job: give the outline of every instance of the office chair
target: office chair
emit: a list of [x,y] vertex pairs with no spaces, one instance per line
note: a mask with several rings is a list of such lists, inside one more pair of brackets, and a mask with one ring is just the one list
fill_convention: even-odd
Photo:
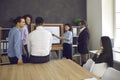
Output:
[[86,70],[91,71],[91,67],[94,66],[95,62],[91,59],[89,58],[85,64],[83,64],[83,68],[88,69]]
[[105,72],[103,76],[102,75],[102,80],[120,80],[120,71],[117,70],[111,67],[109,67]]
[[102,77],[104,73],[107,69],[108,68],[107,63],[96,63],[95,65],[94,63],[94,67],[93,65],[90,71],[91,72],[97,76],[100,77]]

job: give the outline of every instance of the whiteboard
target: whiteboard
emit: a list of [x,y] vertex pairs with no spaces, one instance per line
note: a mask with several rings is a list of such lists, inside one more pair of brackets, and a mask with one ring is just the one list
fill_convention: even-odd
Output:
[[[45,29],[49,31],[49,32],[58,36],[60,36],[60,26],[44,26]],[[59,41],[61,40],[55,37],[53,37],[52,43],[55,44],[60,44],[61,41]]]

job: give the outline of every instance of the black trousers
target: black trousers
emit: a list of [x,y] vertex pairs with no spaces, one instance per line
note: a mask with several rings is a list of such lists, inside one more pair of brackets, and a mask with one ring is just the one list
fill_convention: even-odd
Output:
[[16,57],[8,57],[10,62],[10,64],[17,64],[18,60],[18,58]]
[[[9,58],[10,64],[17,64],[18,63],[18,58],[17,57],[8,57]],[[24,55],[22,55],[22,61],[24,57]],[[23,62],[24,62],[24,61]]]
[[24,47],[26,51],[27,54],[26,55],[22,55],[23,61],[25,63],[29,63],[29,55],[27,45],[24,45]]
[[49,55],[45,56],[36,56],[30,55],[30,63],[42,63],[47,62],[51,59],[49,59]]
[[63,57],[66,57],[68,59],[72,59],[72,44],[64,43],[63,44]]

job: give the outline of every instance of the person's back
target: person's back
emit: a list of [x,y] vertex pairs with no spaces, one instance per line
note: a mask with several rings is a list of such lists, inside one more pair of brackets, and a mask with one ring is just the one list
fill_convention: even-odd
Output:
[[32,43],[30,43],[32,47],[31,48],[31,54],[35,56],[43,56],[48,55],[50,50],[51,50],[51,42],[52,44],[51,40],[52,36],[51,33],[46,30],[42,27],[40,26],[41,27],[37,27],[35,31],[31,32],[29,36],[30,36],[30,42]]
[[52,45],[52,34],[48,31],[44,29],[42,25],[44,21],[41,17],[37,17],[35,22],[36,22],[37,27],[36,30],[35,30],[29,34],[28,43],[28,50],[30,54],[30,62],[33,63],[41,63],[49,61],[49,55]]

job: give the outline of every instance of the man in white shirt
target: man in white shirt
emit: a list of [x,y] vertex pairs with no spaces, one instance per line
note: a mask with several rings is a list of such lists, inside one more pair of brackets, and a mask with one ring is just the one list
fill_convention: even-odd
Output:
[[49,61],[49,55],[52,45],[52,35],[49,31],[45,30],[43,26],[42,26],[44,22],[43,18],[42,17],[38,17],[35,19],[36,27],[37,25],[36,29],[37,30],[35,30],[29,34],[28,41],[28,50],[30,54],[30,62],[33,63],[43,63]]

